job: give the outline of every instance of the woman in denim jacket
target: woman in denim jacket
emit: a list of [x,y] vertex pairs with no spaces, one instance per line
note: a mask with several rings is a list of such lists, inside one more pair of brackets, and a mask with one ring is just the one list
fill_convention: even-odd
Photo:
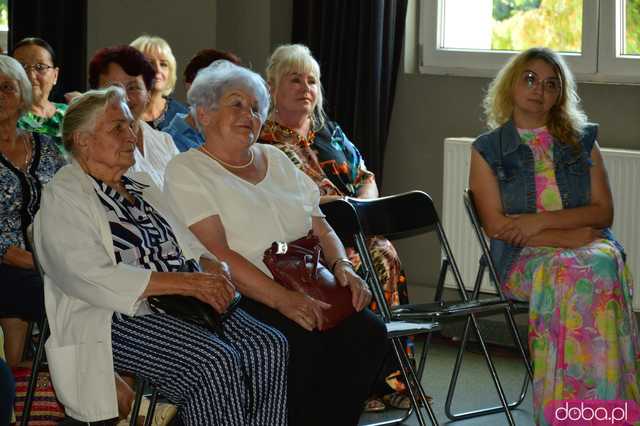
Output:
[[580,108],[571,72],[560,56],[547,48],[534,48],[518,54],[500,71],[490,86],[484,104],[491,131],[479,137],[473,144],[470,175],[470,184],[485,231],[491,239],[491,249],[505,294],[510,298],[529,301],[529,344],[534,370],[534,412],[537,424],[545,424],[544,408],[550,401],[575,399],[632,400],[640,403],[640,393],[638,383],[640,367],[638,328],[631,307],[632,276],[625,264],[623,249],[609,230],[613,220],[613,204],[604,163],[596,140],[598,126],[586,123],[586,116]]

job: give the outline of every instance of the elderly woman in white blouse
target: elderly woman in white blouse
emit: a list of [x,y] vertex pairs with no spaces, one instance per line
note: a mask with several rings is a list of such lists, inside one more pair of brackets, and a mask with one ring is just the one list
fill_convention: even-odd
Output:
[[259,322],[241,309],[234,309],[222,322],[224,335],[215,334],[208,329],[166,314],[152,313],[147,302],[148,296],[176,294],[195,297],[220,313],[225,312],[235,292],[226,268],[199,243],[190,232],[175,219],[163,195],[145,173],[124,176],[134,162],[135,136],[124,90],[115,86],[107,89],[87,92],[72,102],[63,121],[63,142],[73,157],[72,164],[61,169],[43,192],[41,208],[35,222],[35,244],[45,275],[45,303],[51,331],[46,347],[53,385],[68,414],[78,420],[90,422],[114,418],[118,415],[114,371],[138,375],[148,380],[178,408],[184,425],[286,425],[286,383],[287,345],[284,336],[276,330]]
[[[210,252],[229,264],[234,283],[244,296],[241,306],[257,318],[281,331],[288,339],[290,348],[289,381],[289,420],[292,425],[356,425],[364,402],[387,349],[384,324],[367,308],[372,294],[348,261],[342,244],[319,209],[318,187],[277,148],[255,143],[267,114],[269,95],[265,82],[257,73],[220,59],[199,72],[188,93],[188,99],[197,122],[205,136],[205,144],[175,157],[167,167],[165,186],[179,217]],[[335,328],[322,332],[322,310],[328,308],[325,303],[283,287],[275,281],[262,260],[264,251],[275,241],[292,241],[306,235],[310,229],[318,237],[328,264],[333,265],[337,281],[351,290],[353,307],[358,311]]]

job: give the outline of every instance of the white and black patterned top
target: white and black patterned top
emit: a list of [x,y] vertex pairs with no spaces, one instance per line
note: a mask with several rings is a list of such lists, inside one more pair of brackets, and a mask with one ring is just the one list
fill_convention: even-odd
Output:
[[26,234],[27,227],[32,223],[33,219],[39,208],[42,186],[49,182],[58,169],[64,165],[65,161],[52,139],[45,135],[33,133],[31,139],[33,146],[32,154],[26,172],[16,168],[5,156],[0,153],[0,260],[11,246],[19,247],[31,251]]
[[97,179],[93,179],[95,190],[101,202],[105,209],[113,238],[114,251],[117,263],[123,262],[129,265],[160,272],[176,272],[184,269],[187,262],[179,246],[176,238],[168,222],[149,204],[142,198],[142,190],[147,186],[124,176],[121,182],[134,199],[132,204],[114,189]]

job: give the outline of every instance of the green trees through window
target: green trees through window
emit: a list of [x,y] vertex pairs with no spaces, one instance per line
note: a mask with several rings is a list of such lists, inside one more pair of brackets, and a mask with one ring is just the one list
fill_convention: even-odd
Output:
[[640,55],[640,0],[626,0],[626,13],[625,22],[626,26],[625,43],[623,54],[628,55]]
[[582,30],[582,0],[493,0],[493,18],[495,22],[492,29],[492,50],[510,50],[519,51],[535,46],[545,46],[561,52],[581,52]]

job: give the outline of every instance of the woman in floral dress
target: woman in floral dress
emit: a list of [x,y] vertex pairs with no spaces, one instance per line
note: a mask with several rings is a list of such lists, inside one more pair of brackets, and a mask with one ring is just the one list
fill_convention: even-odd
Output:
[[586,123],[586,117],[580,108],[572,75],[560,56],[548,49],[534,48],[515,56],[500,72],[489,88],[485,106],[492,131],[479,137],[473,144],[470,183],[484,228],[491,239],[491,249],[506,297],[529,302],[529,346],[534,369],[534,413],[537,424],[546,424],[552,420],[544,417],[544,409],[553,400],[630,400],[639,403],[640,344],[637,324],[632,309],[632,276],[625,262],[625,252],[609,230],[613,220],[613,202],[602,157],[596,139],[598,126]]

